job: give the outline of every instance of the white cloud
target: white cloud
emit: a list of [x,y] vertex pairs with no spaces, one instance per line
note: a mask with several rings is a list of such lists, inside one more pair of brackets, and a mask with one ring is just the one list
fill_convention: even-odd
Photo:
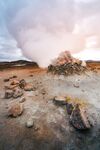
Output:
[[82,60],[100,60],[100,49],[96,50],[97,49],[87,49],[85,50],[84,50],[79,53],[73,55],[73,56],[78,58]]
[[81,3],[79,2],[88,3],[95,2],[95,0],[75,0],[75,2]]

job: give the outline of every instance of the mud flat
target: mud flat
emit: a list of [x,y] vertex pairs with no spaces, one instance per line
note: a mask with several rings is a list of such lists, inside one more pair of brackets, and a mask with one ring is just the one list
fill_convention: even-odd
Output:
[[[6,68],[0,71],[0,150],[92,150],[100,150],[100,74],[99,69],[96,69],[96,72],[91,70],[89,65],[90,71],[80,75],[75,75],[66,77],[62,75],[60,76],[54,75],[47,73],[46,69],[35,68],[31,66],[32,67],[19,68],[13,67],[8,69]],[[85,131],[81,131],[77,130],[70,124],[69,120],[69,116],[66,109],[66,106],[58,106],[53,103],[53,97],[58,96],[67,96],[67,95],[78,98],[86,103],[88,108],[89,118],[94,126],[89,130]],[[33,90],[29,91],[23,91],[23,95],[17,98],[11,98],[7,99],[3,96],[5,96],[5,86],[9,86],[11,80],[16,80],[12,78],[15,77],[19,80],[24,79],[27,83],[31,83],[33,86]],[[24,107],[24,110],[22,114],[16,118],[8,116],[8,110],[12,103],[23,103]],[[26,126],[28,122],[29,127]],[[9,78],[10,80],[4,80]],[[22,100],[23,96],[24,98],[26,99]],[[31,123],[32,127],[30,127]]]

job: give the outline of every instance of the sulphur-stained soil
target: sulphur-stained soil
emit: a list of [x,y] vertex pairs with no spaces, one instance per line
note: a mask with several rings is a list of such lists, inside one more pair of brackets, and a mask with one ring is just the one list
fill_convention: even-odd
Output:
[[[5,69],[0,72],[0,150],[100,150],[100,71],[96,72],[88,71],[81,75],[75,75],[66,77],[62,76],[56,76],[46,72],[48,71],[44,69],[35,68],[29,67],[31,68],[19,69]],[[69,116],[67,113],[66,106],[58,106],[53,103],[53,98],[56,96],[67,96],[67,95],[78,98],[86,103],[88,110],[90,120],[93,126],[90,130],[84,131],[78,131],[70,124],[69,120]],[[27,82],[33,84],[33,90],[29,91],[24,91],[22,96],[17,98],[13,98],[7,99],[5,97],[5,86],[9,86],[11,81],[6,80],[4,79],[8,79],[13,80],[12,77],[16,77],[16,79],[20,80],[24,79]],[[8,116],[8,110],[12,103],[16,103],[18,102],[23,103],[24,110],[22,114],[16,118]],[[29,128],[26,126],[31,126],[30,123],[26,123],[30,120],[32,120],[33,126]],[[26,98],[23,101],[22,98]],[[9,81],[5,83],[4,81]]]

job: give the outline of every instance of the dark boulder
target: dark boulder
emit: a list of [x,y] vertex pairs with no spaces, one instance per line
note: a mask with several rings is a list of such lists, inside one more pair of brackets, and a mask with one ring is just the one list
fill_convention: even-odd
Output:
[[90,122],[88,118],[87,111],[83,108],[82,108],[77,104],[72,112],[71,116],[70,117],[70,122],[73,126],[74,127],[79,130],[84,130],[92,128],[91,127],[91,126]]

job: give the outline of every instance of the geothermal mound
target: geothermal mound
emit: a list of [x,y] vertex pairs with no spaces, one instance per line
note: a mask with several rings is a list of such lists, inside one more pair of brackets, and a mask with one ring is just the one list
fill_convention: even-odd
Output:
[[87,67],[86,69],[86,64],[85,62],[75,58],[71,55],[69,51],[65,51],[61,53],[58,57],[58,58],[55,59],[48,67],[48,72],[52,72],[53,74],[64,75],[79,74],[80,74],[86,71]]

